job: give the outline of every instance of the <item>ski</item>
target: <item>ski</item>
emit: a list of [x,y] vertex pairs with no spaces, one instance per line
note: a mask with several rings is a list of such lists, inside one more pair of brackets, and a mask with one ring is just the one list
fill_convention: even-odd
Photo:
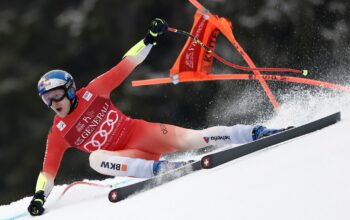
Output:
[[115,203],[123,200],[134,194],[148,190],[186,175],[201,169],[207,169],[215,167],[238,158],[282,142],[304,135],[331,125],[339,121],[341,117],[340,112],[328,116],[295,128],[290,129],[280,133],[275,134],[247,144],[241,145],[237,147],[224,150],[215,153],[211,153],[203,157],[200,161],[196,161],[187,165],[152,178],[126,186],[113,189],[110,191],[108,197],[111,202]]
[[153,177],[149,179],[129,185],[111,190],[108,195],[109,201],[113,202],[113,203],[121,201],[125,199],[130,196],[139,192],[145,191],[153,188],[181,177],[193,172],[201,169],[201,161],[196,161],[191,163],[177,169],[172,170],[161,175]]
[[256,141],[225,150],[214,153],[204,156],[201,160],[201,164],[203,169],[209,169],[221,165],[225,163],[249,154],[271,146],[294,138],[307,134],[331,125],[341,120],[341,114],[342,113],[338,112],[331,115],[325,117],[303,125],[284,131],[280,133],[263,138]]

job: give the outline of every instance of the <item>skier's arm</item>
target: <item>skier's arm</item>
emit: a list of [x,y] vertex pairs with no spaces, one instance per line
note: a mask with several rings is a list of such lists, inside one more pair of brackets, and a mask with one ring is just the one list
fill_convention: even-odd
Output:
[[52,189],[54,185],[54,180],[60,165],[63,155],[65,151],[69,145],[64,141],[65,140],[53,132],[49,133],[47,143],[45,157],[42,170],[39,175],[36,185],[35,193],[28,208],[29,213],[32,215],[41,215],[44,211],[43,206]]
[[142,63],[149,53],[152,47],[155,43],[158,35],[159,35],[166,31],[168,27],[165,21],[161,19],[155,19],[151,24],[149,31],[144,39],[143,39],[135,45],[126,53],[121,61],[114,67],[94,80],[88,85],[88,89],[101,95],[108,97],[112,90],[119,86],[140,63]]
[[129,75],[147,56],[152,48],[152,44],[146,45],[142,39],[141,41],[134,46],[125,54],[123,59],[115,66],[111,69],[95,79],[88,85],[88,89],[99,94],[103,96],[108,97],[112,90],[119,86]]

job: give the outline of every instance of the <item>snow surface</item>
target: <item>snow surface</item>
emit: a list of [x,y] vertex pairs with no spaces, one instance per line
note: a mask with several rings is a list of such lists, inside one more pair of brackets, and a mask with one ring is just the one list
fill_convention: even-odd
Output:
[[[61,200],[56,200],[67,185],[56,186],[50,196],[46,204],[46,211],[44,215],[34,219],[130,219],[177,219],[238,219],[243,220],[270,219],[306,219],[315,219],[319,220],[328,219],[346,220],[350,219],[350,146],[347,136],[350,130],[350,95],[338,97],[311,96],[302,100],[286,102],[276,116],[265,123],[271,126],[299,125],[338,111],[342,111],[342,121],[334,125],[310,134],[255,153],[210,170],[202,170],[143,193],[138,194],[117,204],[110,203],[107,198],[108,189],[89,186],[78,185],[70,189]],[[31,198],[27,197],[7,205],[0,206],[0,219],[5,219],[19,215],[25,212]],[[130,178],[116,178],[98,182],[102,184],[120,182],[137,181]],[[32,218],[27,215],[21,219]]]

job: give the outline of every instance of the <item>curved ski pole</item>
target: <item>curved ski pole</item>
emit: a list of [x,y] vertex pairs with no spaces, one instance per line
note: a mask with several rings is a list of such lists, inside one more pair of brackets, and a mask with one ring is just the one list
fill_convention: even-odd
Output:
[[[115,188],[121,184],[127,183],[129,181],[127,180],[114,184],[106,184],[93,183],[85,181],[77,181],[70,184],[64,189],[58,198],[53,202],[55,203],[61,199],[66,193],[68,190],[77,185],[83,185],[99,187],[104,188]],[[14,220],[19,219],[26,216],[30,216],[29,215],[28,211],[24,211],[20,213],[11,217],[5,218],[5,220]]]
[[110,184],[104,185],[105,184],[92,183],[84,181],[77,181],[75,182],[74,182],[68,185],[63,191],[60,195],[58,199],[58,200],[62,198],[69,189],[77,185],[85,185],[98,187],[105,188],[111,188],[114,186]]
[[82,185],[93,186],[103,188],[114,188],[122,184],[129,182],[129,180],[124,180],[124,181],[113,184],[105,184],[93,183],[85,181],[77,181],[70,184],[63,190],[58,199],[58,200],[62,198],[69,189],[77,185]]
[[[295,83],[314,86],[330,89],[337,91],[350,92],[350,87],[344,86],[322,81],[312,79],[297,77],[277,75],[263,75],[262,78],[268,81],[277,81],[289,83]],[[189,77],[189,78],[184,77],[180,82],[187,82],[206,81],[229,80],[259,80],[257,75],[250,74],[244,73],[226,74],[217,73],[213,74],[209,74],[198,79],[193,78]],[[170,77],[166,78],[162,78],[143,80],[133,81],[132,84],[134,86],[145,86],[159,84],[169,84],[173,82]],[[184,74],[192,76],[194,74],[191,72],[183,73]]]
[[220,56],[214,51],[207,46],[201,41],[196,37],[185,31],[170,27],[169,26],[168,31],[171,32],[176,33],[189,37],[195,41],[193,42],[195,42],[201,46],[210,54],[216,59],[220,62],[226,65],[236,69],[247,71],[252,71],[273,72],[284,72],[299,73],[304,75],[305,77],[308,73],[309,72],[306,70],[300,70],[289,68],[269,68],[261,67],[253,68],[241,66],[233,63],[225,59]]

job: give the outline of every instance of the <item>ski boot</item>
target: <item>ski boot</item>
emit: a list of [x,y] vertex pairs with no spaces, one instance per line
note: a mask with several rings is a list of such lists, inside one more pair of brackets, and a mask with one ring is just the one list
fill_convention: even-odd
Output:
[[162,161],[154,161],[153,168],[153,173],[155,176],[166,172],[171,170],[179,168],[195,161],[192,160],[188,161],[175,162],[171,162],[164,160]]
[[258,125],[254,127],[252,133],[252,137],[254,141],[262,138],[265,137],[281,132],[295,127],[291,126],[286,128],[276,129],[269,129],[261,125]]

